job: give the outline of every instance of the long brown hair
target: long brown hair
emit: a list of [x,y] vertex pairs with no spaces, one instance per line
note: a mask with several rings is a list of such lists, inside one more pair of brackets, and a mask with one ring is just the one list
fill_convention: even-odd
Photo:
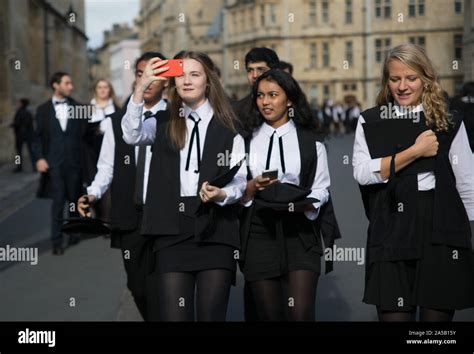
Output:
[[94,82],[92,89],[94,98],[96,99],[96,94],[97,87],[100,82],[106,82],[109,88],[109,99],[112,99],[112,101],[115,107],[119,107],[113,86],[112,85],[108,80],[101,78],[100,78]]
[[[214,111],[214,118],[235,133],[235,127],[234,122],[236,118],[230,105],[230,103],[221,84],[213,62],[207,54],[195,51],[182,51],[175,55],[174,59],[193,59],[198,61],[203,66],[207,81],[206,96],[210,103]],[[180,113],[182,109],[183,102],[176,89],[176,83],[174,77],[170,81],[169,86],[170,98],[171,102],[170,109],[170,119],[167,129],[170,140],[175,147],[182,149],[185,144],[187,131],[186,126],[186,121]]]
[[391,60],[398,60],[412,69],[419,75],[423,84],[422,103],[427,125],[433,125],[437,131],[448,130],[451,123],[444,96],[443,91],[438,81],[437,74],[430,60],[422,47],[412,44],[402,44],[390,50],[387,55],[384,62],[381,86],[381,90],[378,95],[376,102],[379,106],[386,105],[391,102],[392,104],[394,99],[391,95],[388,85],[389,75],[388,65]]

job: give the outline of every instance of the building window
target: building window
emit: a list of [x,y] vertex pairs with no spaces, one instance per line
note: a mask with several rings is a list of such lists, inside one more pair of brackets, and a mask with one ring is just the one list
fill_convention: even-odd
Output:
[[457,95],[461,94],[464,83],[464,82],[462,78],[458,78],[454,79],[454,94]]
[[352,0],[346,0],[345,3],[345,23],[349,24],[352,23]]
[[424,16],[425,12],[425,1],[423,0],[409,0],[408,7],[408,13],[409,17],[422,16]]
[[329,4],[328,0],[323,0],[322,5],[322,22],[324,23],[328,23],[329,21]]
[[312,84],[310,90],[310,97],[313,101],[314,100],[317,98],[317,84]]
[[316,43],[311,43],[310,46],[310,68],[316,68],[317,66],[317,47]]
[[343,91],[356,91],[357,89],[357,84],[355,83],[349,83],[347,84],[343,84]]
[[232,14],[232,21],[233,31],[236,35],[238,33],[237,24],[237,13],[235,10]]
[[420,36],[418,37],[409,37],[409,43],[414,44],[416,44],[424,48],[425,46],[425,38],[424,36]]
[[425,48],[425,37],[423,36],[419,36],[418,39],[418,45],[424,48]]
[[380,63],[382,60],[382,40],[380,39],[376,39],[375,42],[375,59],[377,63]]
[[383,39],[376,39],[375,42],[375,59],[377,63],[381,63],[383,60],[386,53],[390,48],[391,44],[391,40],[390,38],[387,38]]
[[265,5],[263,4],[261,5],[260,6],[260,20],[261,26],[264,26],[265,24]]
[[323,62],[323,67],[329,67],[329,43],[325,42],[323,44],[322,56]]
[[416,14],[415,9],[416,11],[415,0],[409,0],[408,9],[408,13],[409,17],[414,17]]
[[382,0],[375,0],[375,17],[377,18],[381,18],[382,10]]
[[268,5],[270,6],[270,15],[271,23],[274,24],[277,22],[276,13],[276,6],[277,5],[273,4]]
[[391,0],[385,0],[384,3],[384,18],[391,18]]
[[316,22],[317,15],[316,8],[316,0],[310,0],[309,3],[309,12],[308,10],[309,20],[310,24],[315,24]]
[[418,0],[418,14],[419,16],[423,16],[425,13],[425,7],[424,2],[426,1],[422,0]]
[[454,35],[454,56],[456,60],[462,60],[462,58],[463,36],[458,34],[459,35]]
[[323,93],[324,99],[329,99],[330,97],[330,89],[329,85],[325,84],[324,86],[323,84]]
[[458,14],[462,14],[462,0],[455,0],[454,3],[454,10],[455,14],[460,15]]
[[345,44],[345,56],[347,61],[349,65],[349,67],[352,67],[353,65],[353,42],[351,41],[347,41]]

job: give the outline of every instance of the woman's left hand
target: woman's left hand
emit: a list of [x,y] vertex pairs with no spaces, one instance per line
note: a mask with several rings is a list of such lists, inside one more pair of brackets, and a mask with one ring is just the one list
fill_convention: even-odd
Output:
[[225,192],[221,189],[217,187],[209,185],[209,183],[208,182],[204,182],[201,189],[199,193],[199,195],[203,203],[212,202],[219,202],[224,200],[227,196]]

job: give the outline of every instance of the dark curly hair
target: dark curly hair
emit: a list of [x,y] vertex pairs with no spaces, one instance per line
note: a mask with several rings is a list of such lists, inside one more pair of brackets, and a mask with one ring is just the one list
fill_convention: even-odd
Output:
[[263,124],[265,120],[258,109],[256,101],[259,84],[260,82],[265,80],[274,82],[281,87],[290,101],[292,102],[293,114],[291,118],[297,127],[300,128],[310,130],[318,133],[316,118],[313,116],[311,108],[304,93],[295,79],[290,74],[278,69],[272,69],[262,74],[257,80],[253,88],[252,96],[253,98],[253,109],[254,113],[244,123],[244,128],[248,133],[252,132]]

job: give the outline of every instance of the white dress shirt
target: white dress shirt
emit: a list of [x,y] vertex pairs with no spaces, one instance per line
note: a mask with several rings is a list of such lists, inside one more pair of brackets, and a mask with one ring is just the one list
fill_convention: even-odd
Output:
[[[185,170],[191,134],[194,127],[194,122],[188,118],[190,114],[197,118],[201,119],[198,125],[201,149],[201,159],[204,148],[208,126],[215,112],[207,99],[201,106],[194,110],[183,103],[184,115],[182,119],[186,119],[186,123],[187,131],[185,144],[183,148],[180,152],[180,197],[196,196],[198,191],[199,173],[194,172],[197,168],[198,164],[196,150],[196,140],[195,138],[190,160],[189,171]],[[156,134],[156,122],[142,121],[138,119],[143,109],[143,102],[139,104],[134,104],[132,96],[127,107],[127,111],[122,120],[123,137],[125,142],[134,145],[150,145],[154,143]],[[223,206],[223,205],[235,203],[241,198],[246,186],[246,166],[244,162],[241,167],[231,182],[223,188],[227,196],[222,202],[216,202],[216,204]],[[243,138],[237,134],[234,139],[229,163],[231,168],[245,156],[245,148]]]
[[[449,156],[451,164],[456,180],[456,187],[460,195],[465,207],[470,220],[474,220],[474,158],[471,152],[467,134],[464,123],[462,123],[450,147]],[[381,178],[380,171],[382,158],[378,158],[372,159],[367,144],[362,124],[365,123],[363,116],[359,116],[355,137],[352,162],[354,171],[354,177],[359,184],[366,185],[381,183],[387,183],[388,179],[384,180]],[[430,190],[435,188],[436,180],[434,172],[418,173],[418,190],[423,191]],[[413,109],[413,113],[422,111],[423,108],[421,104]],[[396,115],[402,115],[398,106],[394,106]]]
[[[296,127],[291,118],[288,122],[276,129],[265,123],[254,132],[250,145],[249,160],[249,165],[251,173],[254,178],[262,174],[265,169],[270,138],[275,131],[270,162],[269,169],[273,169],[278,168],[278,180],[283,183],[290,183],[299,185],[300,181],[301,162],[299,144]],[[313,204],[316,210],[312,211],[305,211],[304,213],[308,219],[315,220],[319,213],[319,208],[327,202],[329,198],[330,177],[328,167],[326,150],[323,144],[316,142],[317,162],[317,167],[315,177],[311,188],[312,192],[307,196],[316,198],[320,201]],[[279,138],[282,137],[283,151],[285,167],[285,173],[283,173],[280,161]],[[247,202],[244,206],[250,206],[252,202]]]
[[[55,111],[55,117],[57,118],[61,128],[63,132],[65,132],[67,128],[68,118],[68,109],[69,105],[67,104],[67,100],[66,98],[62,99],[58,99],[55,95],[52,98],[52,103],[54,107]],[[60,103],[56,104],[56,102],[62,102],[64,103]]]
[[107,123],[104,122],[105,118],[115,112],[115,107],[112,99],[109,99],[105,107],[101,107],[97,106],[97,102],[96,101],[94,97],[91,101],[91,105],[95,106],[94,107],[94,111],[92,115],[90,120],[87,122],[92,123],[100,122],[100,129],[102,133],[105,133],[105,130]]
[[[97,166],[98,170],[93,182],[87,189],[88,194],[92,194],[99,200],[107,190],[112,182],[114,172],[115,142],[111,118],[106,118],[102,121],[105,131]],[[149,170],[151,159],[151,147],[147,146],[146,151],[144,177],[143,202],[145,204],[146,198]],[[154,115],[157,111],[166,109],[166,103],[164,100],[160,100],[157,104],[149,109],[146,109],[142,112],[150,110]],[[135,162],[138,158],[139,147],[135,147]],[[146,122],[153,121],[156,126],[156,119],[153,117],[146,120]],[[144,119],[144,115],[140,113],[139,117],[143,120]]]

